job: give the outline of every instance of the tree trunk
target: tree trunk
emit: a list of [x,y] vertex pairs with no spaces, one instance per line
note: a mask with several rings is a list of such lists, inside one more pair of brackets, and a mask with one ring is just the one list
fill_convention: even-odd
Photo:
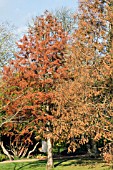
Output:
[[95,141],[93,139],[92,141],[92,152],[96,158],[97,155],[97,146]]
[[23,153],[21,157],[22,158],[24,158],[28,150],[28,148],[25,148]]
[[47,170],[51,170],[54,166],[53,161],[52,149],[52,145],[50,137],[48,137],[47,140],[47,153],[48,157],[47,162]]
[[12,160],[11,156],[4,146],[3,143],[3,141],[0,141],[0,145],[2,149],[4,154],[8,156],[9,160]]
[[87,144],[87,148],[88,152],[87,152],[90,157],[96,157],[97,155],[97,149],[96,142],[92,139],[90,143],[91,144]]

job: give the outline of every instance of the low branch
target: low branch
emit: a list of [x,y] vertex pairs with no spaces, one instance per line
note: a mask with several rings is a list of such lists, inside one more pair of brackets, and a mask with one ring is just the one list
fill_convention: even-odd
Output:
[[28,150],[28,146],[27,148],[25,148],[23,153],[21,157],[24,158]]
[[18,99],[24,95],[25,94],[21,94],[21,95],[10,101],[8,104],[1,107],[0,106],[0,110],[1,110],[10,104]]
[[31,153],[33,153],[38,145],[40,143],[38,142],[37,142],[34,147],[31,151],[29,151],[27,158],[29,158]]
[[16,113],[9,118],[6,119],[8,120],[6,120],[0,124],[0,128],[5,124],[13,121],[11,120],[14,119],[21,110],[20,108]]

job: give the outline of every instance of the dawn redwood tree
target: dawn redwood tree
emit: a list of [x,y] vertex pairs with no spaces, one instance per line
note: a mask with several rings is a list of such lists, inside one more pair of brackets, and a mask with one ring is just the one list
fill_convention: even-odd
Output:
[[[100,1],[98,2],[101,7],[103,7],[101,13],[101,20],[102,28],[103,30],[104,28],[106,37],[101,41],[105,42],[107,43],[103,44],[104,54],[102,59],[96,65],[96,70],[97,68],[96,74],[93,72],[94,74],[93,75],[95,80],[94,82],[92,94],[93,100],[93,105],[95,105],[95,113],[97,113],[99,118],[100,116],[101,118],[100,129],[101,132],[99,136],[97,134],[97,140],[100,137],[104,137],[105,141],[104,139],[105,148],[103,150],[103,155],[106,161],[110,162],[110,160],[113,164],[113,0],[109,0],[111,1]],[[98,123],[97,128],[99,125]],[[101,58],[101,53],[100,56]]]
[[[69,57],[67,61],[68,69],[68,78],[64,80],[62,84],[59,83],[59,85],[56,91],[56,96],[55,101],[57,104],[57,114],[55,114],[59,116],[59,121],[54,122],[54,126],[57,130],[57,136],[69,141],[70,145],[70,149],[75,149],[81,145],[88,142],[89,138],[94,142],[103,139],[104,141],[104,156],[106,160],[113,160],[113,149],[112,151],[113,145],[113,87],[113,38],[112,34],[113,16],[113,0],[109,1],[95,0],[92,1],[88,0],[83,0],[80,4],[79,13],[76,17],[78,18],[78,27],[73,35],[71,40],[72,44],[69,45],[67,50],[71,57]],[[58,123],[60,125],[60,129],[58,132]]]
[[103,138],[104,140],[104,144],[106,152],[104,148],[104,157],[109,160],[109,159],[113,160],[113,149],[112,151],[113,145],[113,1],[93,0],[94,1],[85,0],[80,3],[80,8],[78,18],[79,18],[78,27],[73,36],[73,43],[72,47],[73,55],[73,63],[71,59],[70,66],[70,74],[74,73],[73,75],[73,79],[72,83],[73,85],[71,90],[75,96],[74,100],[77,105],[79,116],[82,114],[82,118],[79,120],[84,120],[82,122],[85,129],[83,136],[90,136],[93,141],[98,141]]
[[[112,82],[113,69],[112,68],[113,62],[112,49],[113,51],[112,42],[112,17],[113,19],[112,10],[112,1],[106,2],[108,1],[94,0],[93,1],[85,0],[80,4],[80,12],[77,18],[78,22],[78,26],[70,40],[68,40],[68,47],[66,48],[67,36],[63,30],[60,23],[50,15],[46,15],[37,18],[34,26],[29,29],[28,35],[23,37],[18,44],[20,51],[16,56],[16,60],[12,64],[10,68],[6,67],[4,70],[4,79],[7,83],[7,87],[13,87],[5,93],[4,104],[11,103],[5,109],[9,115],[12,115],[19,110],[19,121],[27,121],[27,124],[22,132],[23,134],[32,130],[37,132],[37,138],[46,138],[50,147],[48,151],[51,150],[51,139],[62,142],[63,140],[70,143],[70,149],[74,148],[75,149],[82,144],[87,143],[89,138],[93,140],[98,141],[103,138],[105,143],[108,144],[106,150],[107,148],[112,156],[112,150],[108,147],[112,145],[113,137],[112,132],[113,126],[112,119],[113,115]],[[12,103],[9,102],[10,96],[12,99],[19,95],[23,96],[19,99]],[[52,158],[49,163],[52,168]],[[51,151],[49,155],[51,159],[52,155]],[[103,154],[107,157],[106,152]],[[67,53],[65,56],[65,48]],[[102,10],[104,5],[104,11]]]
[[[12,125],[16,127],[17,122],[26,122],[22,134],[31,132],[35,131],[37,138],[42,139],[42,138],[47,139],[48,149],[48,156],[47,169],[53,168],[52,147],[52,139],[54,138],[53,133],[53,127],[52,122],[55,121],[55,117],[52,111],[55,106],[54,105],[53,100],[55,96],[54,92],[60,81],[62,79],[66,77],[66,68],[65,63],[66,59],[65,52],[67,41],[67,33],[62,29],[62,24],[58,22],[56,18],[52,17],[52,15],[46,11],[44,15],[35,19],[33,26],[29,28],[28,35],[24,35],[24,36],[17,44],[20,50],[15,56],[16,59],[11,62],[9,67],[4,67],[4,76],[3,78],[7,85],[7,89],[10,89],[5,92],[4,100],[3,101],[6,106],[4,109],[8,115],[14,115],[17,111],[19,115],[15,118],[14,116],[14,121],[17,121]],[[18,100],[13,100],[16,96]],[[11,99],[14,102],[10,102]]]

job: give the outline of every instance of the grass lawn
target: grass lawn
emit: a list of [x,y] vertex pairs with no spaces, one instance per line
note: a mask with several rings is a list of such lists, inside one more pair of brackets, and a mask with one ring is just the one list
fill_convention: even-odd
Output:
[[[74,159],[68,160],[64,159],[62,160],[55,160],[54,162],[54,166],[55,166],[54,170],[112,170],[112,169],[100,160],[94,160],[96,159],[92,160],[82,159],[83,160],[79,159]],[[16,163],[18,162],[6,163],[0,163],[0,170],[45,170],[46,165],[46,161],[36,161],[32,162],[22,162]]]

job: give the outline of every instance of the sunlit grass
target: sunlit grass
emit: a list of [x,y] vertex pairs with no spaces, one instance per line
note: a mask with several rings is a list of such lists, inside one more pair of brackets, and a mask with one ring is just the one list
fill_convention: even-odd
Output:
[[[55,160],[54,163],[54,169],[57,170],[91,170],[89,169],[96,170],[111,170],[110,166],[106,165],[105,163],[100,160],[95,160],[79,159],[74,159],[68,160],[64,159],[62,160]],[[16,163],[18,162],[6,163],[0,163],[0,169],[3,170],[45,170],[46,168],[46,161],[34,161],[32,162],[22,162]]]

